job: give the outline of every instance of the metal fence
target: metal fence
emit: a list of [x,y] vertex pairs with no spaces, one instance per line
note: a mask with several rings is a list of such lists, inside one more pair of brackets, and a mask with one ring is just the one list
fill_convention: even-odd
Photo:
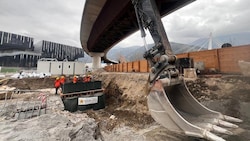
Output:
[[[25,119],[34,117],[39,116],[43,114],[46,114],[47,110],[47,99],[48,95],[40,91],[22,90],[18,90],[14,89],[16,90],[9,90],[1,91],[1,99],[0,110],[0,116],[2,116],[6,118],[15,119],[13,120]],[[39,93],[39,95],[35,95],[33,94],[27,99],[20,99],[16,97],[26,92],[34,92]]]

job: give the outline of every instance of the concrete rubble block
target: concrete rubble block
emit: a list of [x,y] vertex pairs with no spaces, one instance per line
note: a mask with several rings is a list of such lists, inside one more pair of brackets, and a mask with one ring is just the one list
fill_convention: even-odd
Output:
[[197,78],[196,69],[194,68],[184,68],[184,78],[196,79]]

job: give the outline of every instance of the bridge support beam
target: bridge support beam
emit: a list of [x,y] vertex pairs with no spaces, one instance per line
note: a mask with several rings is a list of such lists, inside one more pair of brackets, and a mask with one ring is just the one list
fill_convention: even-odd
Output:
[[105,56],[104,55],[104,53],[90,52],[89,54],[92,58],[92,64],[93,62],[92,69],[95,70],[101,68],[101,57]]

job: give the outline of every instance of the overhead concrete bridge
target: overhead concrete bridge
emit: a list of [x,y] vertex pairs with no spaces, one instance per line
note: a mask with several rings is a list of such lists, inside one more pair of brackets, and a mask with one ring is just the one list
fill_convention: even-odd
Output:
[[[102,58],[106,62],[112,62],[107,59],[106,55],[109,50],[115,45],[122,40],[138,30],[139,29],[134,9],[131,0],[86,0],[84,10],[82,16],[80,36],[82,47],[86,53],[92,57],[93,61],[93,68],[99,68],[101,60]],[[158,7],[160,11],[162,17],[167,15],[195,0],[155,0]]]

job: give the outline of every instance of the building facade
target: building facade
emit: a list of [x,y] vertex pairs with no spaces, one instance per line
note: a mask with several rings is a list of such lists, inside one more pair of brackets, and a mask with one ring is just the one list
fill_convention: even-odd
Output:
[[31,37],[24,36],[16,34],[0,31],[0,66],[15,67],[32,67],[36,66],[36,63],[40,56],[40,53],[34,52],[34,47],[33,42],[34,44],[34,39]]
[[20,35],[6,32],[0,31],[0,50],[28,50],[32,51],[34,50],[34,46],[33,45],[34,39],[30,37]]
[[41,58],[52,58],[56,59],[60,61],[65,60],[73,61],[79,58],[84,57],[84,52],[82,48],[79,48],[71,46],[61,44],[48,41],[41,41],[34,45],[34,38],[20,35],[6,32],[0,31],[0,66],[11,67],[36,67],[37,65],[37,61]]
[[41,41],[36,44],[35,43],[35,48],[39,49],[41,53],[41,58],[55,58],[59,61],[65,60],[72,61],[76,60],[78,58],[84,57],[84,52],[82,48],[79,48],[62,44],[57,43],[43,40],[44,41]]

